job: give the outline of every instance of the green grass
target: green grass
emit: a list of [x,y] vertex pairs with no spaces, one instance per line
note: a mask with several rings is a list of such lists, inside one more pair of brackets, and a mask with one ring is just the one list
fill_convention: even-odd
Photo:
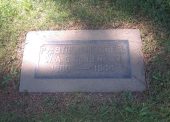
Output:
[[[170,0],[89,0],[0,0],[0,82],[0,122],[16,122],[34,121],[51,122],[55,121],[64,122],[70,121],[79,122],[92,122],[90,121],[103,122],[121,121],[130,122],[148,122],[152,121],[157,122],[166,122],[170,121],[170,39]],[[148,91],[138,95],[134,93],[105,94],[100,97],[101,94],[85,94],[51,95],[47,94],[43,95],[21,94],[18,93],[18,89],[22,52],[22,43],[25,39],[25,35],[28,31],[35,30],[50,30],[73,29],[113,29],[115,28],[136,28],[140,29],[143,43],[143,51],[145,59],[146,76],[149,86]]]

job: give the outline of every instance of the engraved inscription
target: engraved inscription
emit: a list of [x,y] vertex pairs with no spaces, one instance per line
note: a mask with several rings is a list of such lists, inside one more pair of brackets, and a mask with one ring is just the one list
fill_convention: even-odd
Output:
[[35,77],[38,78],[122,78],[126,77],[127,78],[131,76],[130,69],[130,64],[129,49],[128,40],[104,40],[100,41],[94,40],[96,41],[87,41],[83,42],[79,41],[65,41],[65,43],[62,42],[45,44],[40,47],[39,60],[38,64],[35,71]]

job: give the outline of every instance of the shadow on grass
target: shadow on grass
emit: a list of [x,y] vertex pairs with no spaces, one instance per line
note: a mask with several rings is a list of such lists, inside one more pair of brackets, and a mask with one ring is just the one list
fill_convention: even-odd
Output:
[[[80,21],[86,24],[89,29],[91,29],[96,28],[96,29],[100,28],[104,25],[109,24],[107,23],[126,22],[144,21],[147,19],[156,22],[157,25],[165,28],[168,30],[170,27],[170,4],[168,0],[162,1],[158,1],[152,0],[148,1],[142,0],[104,0],[106,1],[98,0],[61,0],[63,1],[57,0],[53,0],[55,1],[57,6],[59,5],[61,8],[61,10],[67,12],[69,16],[69,19],[75,19],[76,22]],[[58,21],[57,19],[56,17],[56,21]]]
[[[125,28],[137,28],[141,30],[141,34],[143,42],[143,46],[144,58],[146,66],[146,78],[149,83],[150,89],[146,94],[148,94],[149,98],[143,102],[140,101],[136,103],[132,102],[130,103],[126,101],[125,102],[119,101],[114,104],[100,105],[96,104],[98,101],[87,106],[85,104],[84,99],[80,101],[74,95],[68,101],[68,97],[63,95],[59,98],[58,97],[54,100],[60,100],[58,104],[54,106],[49,107],[49,101],[47,102],[48,108],[55,111],[51,111],[50,115],[45,116],[41,115],[46,119],[44,121],[52,119],[51,113],[55,112],[60,112],[58,120],[66,120],[73,119],[78,115],[82,115],[76,118],[86,120],[91,119],[88,121],[99,118],[99,119],[104,121],[109,120],[120,120],[124,121],[128,119],[129,121],[134,120],[138,121],[141,120],[148,120],[164,121],[168,120],[168,111],[170,89],[169,91],[170,83],[169,84],[170,79],[170,39],[169,35],[170,23],[170,4],[169,0],[104,0],[106,1],[98,0],[53,0],[58,8],[62,12],[62,16],[57,16],[57,12],[50,15],[51,18],[54,24],[59,24],[63,25],[56,29],[70,29],[70,22],[73,23],[71,26],[82,26],[75,29],[102,29]],[[26,107],[23,111],[30,115],[34,111],[34,107],[38,110],[42,111],[43,102],[36,100],[33,103],[34,96],[25,96],[24,100],[26,101],[22,101],[23,98],[19,98],[23,103],[25,105],[19,105],[18,100],[15,104]],[[108,95],[100,96],[100,94],[97,99],[99,100]],[[86,97],[93,98],[93,94],[89,97],[90,95],[86,95],[80,98]],[[15,106],[11,104],[8,108],[7,111],[12,109],[11,108]],[[7,103],[1,104],[2,110],[6,110],[6,109],[3,105]],[[62,104],[66,104],[64,111],[63,109]],[[17,107],[14,109],[18,109],[21,107]],[[8,119],[9,116],[5,117]],[[69,106],[67,105],[72,104]]]

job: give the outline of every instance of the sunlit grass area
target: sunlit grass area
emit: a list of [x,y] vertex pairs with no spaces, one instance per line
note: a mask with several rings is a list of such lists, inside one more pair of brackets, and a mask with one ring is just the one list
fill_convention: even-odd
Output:
[[[141,121],[146,122],[157,121],[166,122],[170,121],[170,41],[170,0],[91,0],[0,0],[0,83],[0,122],[23,122],[28,121],[57,122],[55,121],[64,122],[77,122],[81,121],[86,122],[97,121],[95,122],[120,121],[134,122]],[[21,94],[18,93],[18,88],[25,35],[28,31],[35,30],[50,30],[83,29],[116,29],[119,28],[135,28],[140,29],[142,39],[146,76],[149,89],[143,93],[133,93],[129,92],[113,94],[113,93],[106,94],[98,93],[94,94],[86,93],[62,94],[27,94],[29,93]]]

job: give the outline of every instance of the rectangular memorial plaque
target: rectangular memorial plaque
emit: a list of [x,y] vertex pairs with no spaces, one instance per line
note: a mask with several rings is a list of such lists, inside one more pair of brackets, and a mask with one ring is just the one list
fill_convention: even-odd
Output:
[[55,78],[109,78],[131,78],[129,50],[128,41],[129,40],[123,40],[119,41],[113,40],[95,40],[83,42],[73,40],[75,41],[65,41],[59,42],[52,44],[45,44],[40,47],[39,60],[35,73],[35,78],[50,78],[48,79]]
[[141,43],[140,34],[139,30],[133,29],[119,29],[117,30],[81,30],[59,31],[42,31],[30,32],[27,34],[22,65],[20,83],[20,87],[19,89],[22,93],[23,91],[34,92],[107,92],[132,91],[142,91],[146,89],[144,72],[143,59],[141,49]]

